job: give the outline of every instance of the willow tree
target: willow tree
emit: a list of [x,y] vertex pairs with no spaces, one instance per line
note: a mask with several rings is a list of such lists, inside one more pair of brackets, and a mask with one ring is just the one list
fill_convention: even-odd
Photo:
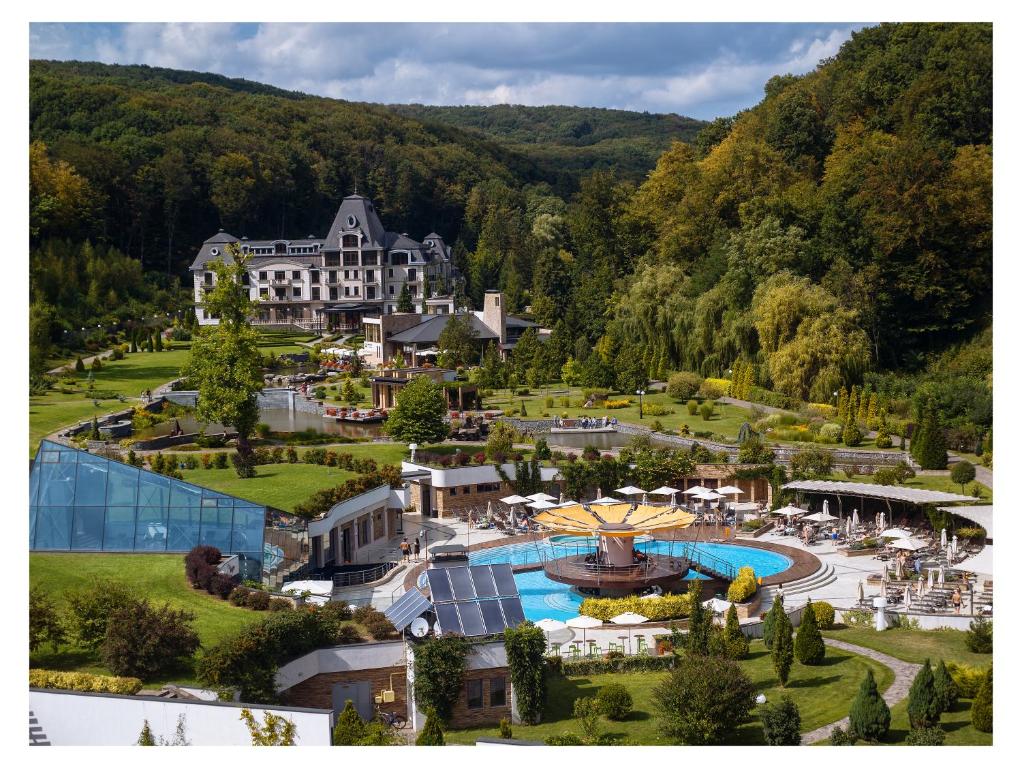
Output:
[[204,327],[194,338],[188,362],[182,372],[184,376],[192,380],[199,392],[196,413],[201,422],[217,422],[237,431],[237,448],[236,469],[240,477],[252,477],[255,473],[249,439],[259,418],[256,397],[263,387],[258,336],[249,323],[256,304],[250,298],[242,280],[247,271],[248,256],[241,254],[238,244],[228,244],[225,251],[230,260],[218,260],[207,263],[206,268],[215,273],[215,284],[204,292],[202,305],[207,315],[218,319],[218,324]]

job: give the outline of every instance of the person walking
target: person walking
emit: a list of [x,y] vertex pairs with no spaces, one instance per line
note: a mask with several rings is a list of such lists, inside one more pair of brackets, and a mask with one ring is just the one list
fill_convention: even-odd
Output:
[[960,588],[956,587],[952,595],[951,601],[954,608],[956,614],[960,614],[961,610],[962,600],[962,594]]
[[414,559],[417,563],[419,561],[420,549],[420,543],[418,537],[416,537],[413,545]]
[[409,562],[409,557],[410,549],[409,544],[406,537],[401,543],[400,547],[402,554],[402,562]]

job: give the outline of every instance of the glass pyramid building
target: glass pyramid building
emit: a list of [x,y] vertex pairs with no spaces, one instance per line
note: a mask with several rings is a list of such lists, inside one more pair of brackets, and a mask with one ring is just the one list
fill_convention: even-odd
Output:
[[264,524],[268,510],[264,506],[43,439],[30,471],[30,549],[40,551],[185,552],[200,544],[216,546],[222,553],[243,555],[242,560],[255,565],[257,579],[259,566],[264,561]]

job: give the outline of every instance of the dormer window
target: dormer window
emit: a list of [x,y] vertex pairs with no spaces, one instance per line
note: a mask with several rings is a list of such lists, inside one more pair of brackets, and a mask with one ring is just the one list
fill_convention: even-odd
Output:
[[274,244],[274,255],[283,255],[287,253],[287,248],[286,243],[278,242]]
[[342,236],[342,247],[347,248],[358,248],[358,236],[351,234]]

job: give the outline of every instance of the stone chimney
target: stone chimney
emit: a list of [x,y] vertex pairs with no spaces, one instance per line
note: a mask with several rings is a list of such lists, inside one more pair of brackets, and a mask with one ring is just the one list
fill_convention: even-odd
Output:
[[483,319],[484,324],[498,335],[500,344],[504,344],[507,340],[506,327],[506,314],[502,292],[491,290],[487,290],[484,296]]

